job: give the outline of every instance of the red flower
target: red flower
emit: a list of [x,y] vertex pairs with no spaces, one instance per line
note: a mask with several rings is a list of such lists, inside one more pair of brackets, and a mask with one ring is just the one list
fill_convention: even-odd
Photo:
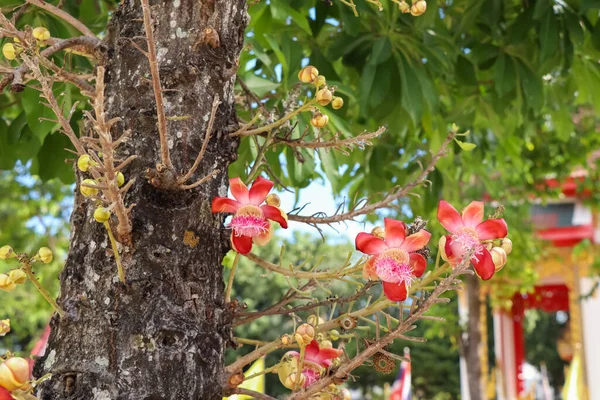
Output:
[[452,266],[458,265],[462,260],[463,255],[470,251],[475,250],[471,260],[477,274],[484,280],[490,279],[496,270],[490,253],[483,242],[506,237],[508,232],[507,225],[503,218],[483,221],[484,213],[484,202],[472,201],[463,211],[461,216],[455,208],[447,202],[443,200],[439,202],[437,216],[442,226],[452,234],[446,236],[446,241],[443,249],[448,260]]
[[415,278],[422,276],[426,268],[426,260],[424,256],[415,252],[426,246],[431,236],[429,232],[422,230],[406,237],[406,225],[401,221],[385,218],[385,239],[363,232],[358,234],[356,238],[356,246],[357,250],[372,256],[364,266],[363,273],[367,279],[382,279],[384,292],[387,298],[394,301],[402,301],[406,299],[408,294],[408,288]]
[[[303,387],[310,386],[322,376],[326,369],[330,367],[333,359],[339,357],[343,354],[342,350],[331,348],[321,348],[316,340],[313,339],[309,345],[305,349],[305,354],[303,364],[302,375],[304,376]],[[286,354],[299,359],[299,352],[291,351]]]
[[239,177],[230,179],[231,192],[235,200],[224,197],[214,197],[212,204],[212,213],[222,212],[235,213],[229,225],[232,229],[231,239],[234,250],[242,254],[250,253],[253,242],[264,246],[271,238],[271,226],[268,220],[277,221],[283,228],[287,228],[287,215],[277,207],[266,204],[262,205],[273,186],[273,182],[258,176],[249,190]]

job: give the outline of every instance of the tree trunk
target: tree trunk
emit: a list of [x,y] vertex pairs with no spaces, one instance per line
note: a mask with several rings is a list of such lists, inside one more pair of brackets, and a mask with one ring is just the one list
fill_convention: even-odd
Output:
[[123,121],[114,128],[113,136],[118,137],[129,128],[132,138],[117,150],[121,157],[136,154],[139,158],[124,171],[126,179],[138,179],[125,198],[126,205],[136,203],[131,215],[133,230],[131,247],[121,247],[127,285],[119,283],[116,265],[104,227],[91,218],[96,205],[76,192],[75,205],[71,220],[71,243],[66,265],[60,277],[61,293],[59,302],[68,314],[62,319],[55,315],[51,323],[52,331],[46,355],[36,363],[36,376],[51,372],[53,377],[39,388],[38,395],[41,399],[222,399],[224,349],[229,341],[231,316],[224,301],[221,260],[230,247],[228,233],[224,230],[222,217],[211,214],[211,199],[216,195],[225,196],[228,188],[227,167],[236,158],[237,142],[228,137],[226,132],[237,125],[234,107],[233,86],[248,17],[244,0],[175,0],[153,4],[154,30],[167,116],[187,117],[169,121],[171,159],[179,172],[189,169],[201,147],[214,96],[221,99],[210,144],[196,175],[196,180],[217,168],[219,172],[216,178],[194,189],[185,191],[162,191],[148,183],[145,171],[154,169],[160,160],[157,114],[147,58],[132,45],[133,41],[145,49],[143,20],[140,1],[125,0],[112,18],[106,35],[106,110],[109,117],[121,117]]
[[461,353],[465,360],[467,372],[467,377],[469,388],[470,400],[485,400],[485,389],[482,384],[482,347],[488,343],[483,343],[480,328],[480,286],[479,277],[471,275],[465,275],[468,317],[466,329],[461,340],[459,341]]

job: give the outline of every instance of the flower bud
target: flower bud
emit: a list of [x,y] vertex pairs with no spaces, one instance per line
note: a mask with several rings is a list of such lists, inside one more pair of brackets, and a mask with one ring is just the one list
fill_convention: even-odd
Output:
[[306,83],[310,83],[314,81],[318,77],[319,73],[319,71],[314,67],[309,65],[300,70],[298,74],[298,78],[301,82]]
[[448,258],[445,249],[447,239],[446,236],[442,236],[439,240],[438,245],[441,258],[445,261],[448,261]]
[[16,59],[17,55],[17,51],[13,43],[5,43],[2,49],[2,52],[5,58],[9,60],[13,60]]
[[48,29],[44,27],[37,27],[33,29],[32,33],[35,38],[40,41],[45,41],[49,39],[51,35]]
[[281,341],[283,345],[288,345],[292,343],[292,337],[290,335],[286,334],[285,334],[281,336]]
[[[293,389],[297,387],[302,387],[305,383],[305,377],[302,373],[294,372],[290,374],[286,377],[286,378],[282,383],[285,387],[289,389]],[[298,380],[299,380],[298,384],[296,384],[297,379]]]
[[505,251],[502,247],[494,247],[490,252],[492,257],[493,263],[494,263],[496,272],[502,269],[506,263],[507,259],[507,255]]
[[413,4],[410,10],[412,16],[419,16],[421,15],[426,11],[427,5],[425,0],[419,0]]
[[20,388],[26,384],[29,379],[30,373],[29,365],[28,361],[20,357],[13,357],[0,364],[0,387],[3,387],[9,391],[13,391]]
[[0,337],[3,336],[9,332],[10,332],[10,320],[8,319],[4,319],[6,320],[0,320]]
[[271,193],[266,198],[266,202],[267,204],[272,206],[279,207],[281,203],[279,196],[277,194]]
[[340,335],[340,333],[336,330],[331,330],[329,333],[329,337],[333,340],[338,340]]
[[343,400],[352,400],[352,397],[350,391],[346,388],[342,388],[341,391],[341,395]]
[[315,315],[310,315],[307,319],[307,323],[313,326],[313,327],[318,325],[319,320],[317,316]]
[[326,80],[325,76],[321,75],[320,75],[316,78],[315,83],[315,85],[318,87],[324,86],[326,84]]
[[8,259],[15,258],[16,256],[11,246],[7,245],[0,247],[0,259]]
[[333,343],[329,340],[324,340],[319,343],[320,348],[333,348]]
[[403,1],[399,4],[399,8],[402,13],[409,13],[411,10],[411,8],[409,4],[404,1]]
[[314,113],[312,118],[311,120],[311,124],[315,127],[320,129],[327,125],[329,119],[328,116],[323,114],[319,112],[315,112],[317,113]]
[[10,279],[9,275],[5,274],[0,274],[0,290],[2,290],[8,292],[12,291],[16,288],[16,284]]
[[385,232],[383,228],[378,226],[372,229],[371,234],[378,237],[382,239],[385,239]]
[[122,172],[118,171],[120,172],[117,172],[116,177],[117,183],[120,188],[125,182],[125,178]]
[[87,172],[90,167],[97,166],[97,163],[93,161],[89,155],[85,154],[78,158],[77,165],[79,170],[83,172]]
[[337,109],[335,110],[342,108],[344,104],[344,100],[340,97],[334,97],[331,103],[333,109]]
[[508,238],[503,238],[501,242],[501,248],[505,250],[506,255],[510,255],[510,254],[512,251],[512,246],[513,248],[512,241]]
[[9,277],[12,282],[16,284],[21,284],[25,283],[27,279],[27,275],[23,270],[19,269],[14,269],[16,270],[12,270],[9,274]]
[[46,264],[52,262],[53,258],[53,253],[51,249],[47,247],[43,247],[38,250],[38,251],[37,255],[42,262]]
[[81,182],[80,188],[80,192],[86,197],[96,196],[98,193],[98,189],[86,186],[84,186],[84,184],[91,185],[96,185],[96,181],[92,179],[86,179]]
[[94,219],[98,222],[103,223],[109,220],[110,218],[111,213],[110,212],[107,208],[103,207],[98,207],[94,212],[93,217],[94,215]]
[[316,92],[316,98],[317,102],[322,106],[326,106],[332,101],[333,95],[331,91],[326,87]]
[[309,324],[305,323],[297,328],[294,336],[297,343],[301,346],[306,346],[314,339],[315,335],[315,330],[313,326]]

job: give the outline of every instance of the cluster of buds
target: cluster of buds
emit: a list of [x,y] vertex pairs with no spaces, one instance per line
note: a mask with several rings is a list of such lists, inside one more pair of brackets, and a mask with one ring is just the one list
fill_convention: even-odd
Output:
[[426,0],[419,0],[413,1],[412,7],[404,0],[398,3],[400,11],[404,13],[409,13],[414,16],[419,16],[426,12],[427,5]]
[[499,241],[499,245],[495,246],[492,243],[488,244],[488,248],[490,251],[495,268],[497,272],[501,270],[505,265],[507,261],[507,257],[512,251],[512,242],[509,238],[505,237]]
[[[336,110],[342,108],[344,104],[343,98],[334,96],[334,89],[327,86],[325,76],[319,75],[319,71],[313,66],[310,65],[303,68],[298,74],[298,78],[301,82],[314,84],[316,89],[315,100],[319,105],[324,107],[331,104],[332,108]],[[311,124],[315,127],[320,129],[327,125],[330,117],[316,110],[311,119]]]
[[[81,181],[80,190],[81,194],[89,198],[97,198],[99,191],[97,188],[99,182],[96,180],[87,178]],[[92,168],[97,167],[98,163],[91,158],[87,153],[79,157],[77,161],[77,167],[82,172],[87,172]],[[102,223],[107,222],[110,218],[111,213],[110,208],[107,208],[100,205],[96,209],[93,216],[96,221]],[[116,182],[118,187],[124,186],[125,178],[122,172],[118,171],[115,175]]]
[[28,386],[30,375],[30,368],[29,363],[26,359],[19,357],[11,357],[0,363],[0,387],[12,392],[18,389],[24,389]]
[[[22,42],[16,37],[14,37],[12,42],[5,43],[2,48],[2,53],[4,57],[8,60],[14,60],[20,55],[23,50]],[[32,36],[36,39],[36,42],[39,47],[44,47],[47,43],[51,36],[51,35],[48,29],[44,27],[35,27],[31,32]]]
[[[15,290],[16,286],[25,283],[27,280],[27,273],[20,268],[10,270],[8,274],[4,273],[0,273],[0,290],[8,292]],[[46,247],[40,248],[35,256],[31,258],[30,262],[40,261],[47,264],[51,262],[53,258],[52,250]],[[18,257],[11,246],[6,245],[0,248],[0,259],[10,259]],[[2,332],[2,325],[0,322],[0,336]]]

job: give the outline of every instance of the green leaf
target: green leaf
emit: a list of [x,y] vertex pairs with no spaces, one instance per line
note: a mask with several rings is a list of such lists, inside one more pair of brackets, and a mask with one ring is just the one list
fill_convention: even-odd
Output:
[[516,82],[516,73],[514,67],[514,63],[513,58],[505,54],[501,54],[498,58],[494,66],[494,85],[497,93],[502,96],[511,91],[515,88]]
[[543,85],[540,77],[536,74],[526,65],[521,61],[517,61],[517,68],[521,85],[524,92],[526,101],[531,108],[536,111],[541,109],[544,103]]
[[28,87],[21,93],[21,103],[26,115],[27,124],[33,133],[37,135],[41,142],[43,142],[45,138],[54,128],[56,124],[49,121],[40,121],[39,118],[45,118],[55,120],[56,118],[52,110],[40,103],[42,100],[38,91]]
[[310,36],[312,37],[312,31],[309,24],[307,16],[301,13],[289,6],[287,0],[275,0],[270,3],[271,5],[271,12],[274,19],[279,21],[287,25],[288,18]]
[[600,50],[600,21],[598,21],[594,27],[591,37],[591,42],[594,47],[596,50]]
[[279,83],[273,82],[267,79],[257,76],[253,74],[248,74],[244,79],[244,83],[260,98],[273,90],[276,90],[280,85]]
[[579,18],[576,14],[571,12],[567,10],[564,14],[564,19],[566,27],[573,42],[578,43],[582,43],[584,39],[584,31]]
[[558,28],[557,17],[551,12],[547,12],[544,17],[541,24],[540,36],[541,46],[541,54],[542,60],[544,60],[555,54],[557,50],[559,36],[558,32]]
[[476,144],[473,143],[463,142],[456,140],[455,140],[456,142],[463,151],[470,152],[476,148],[477,147]]
[[11,143],[9,136],[9,128],[5,121],[0,118],[0,169],[10,169],[13,167],[16,160],[15,153],[15,145]]
[[553,3],[553,0],[537,0],[535,4],[534,13],[533,18],[537,20],[537,19],[541,19],[552,7]]
[[70,184],[75,181],[75,177],[73,169],[73,164],[64,162],[65,160],[73,158],[73,154],[66,151],[65,149],[72,149],[73,147],[66,135],[59,132],[47,135],[37,157],[37,174],[44,182],[53,178],[59,178],[64,184]]
[[471,61],[462,55],[459,55],[457,59],[456,68],[456,77],[458,85],[469,86],[477,86],[478,82],[477,81],[475,68]]
[[382,64],[390,58],[392,54],[392,47],[390,42],[387,37],[381,37],[374,42],[373,47],[372,54],[369,60],[369,64],[376,65]]
[[600,0],[582,0],[580,10],[581,13],[583,13],[590,9],[599,9],[600,7]]

